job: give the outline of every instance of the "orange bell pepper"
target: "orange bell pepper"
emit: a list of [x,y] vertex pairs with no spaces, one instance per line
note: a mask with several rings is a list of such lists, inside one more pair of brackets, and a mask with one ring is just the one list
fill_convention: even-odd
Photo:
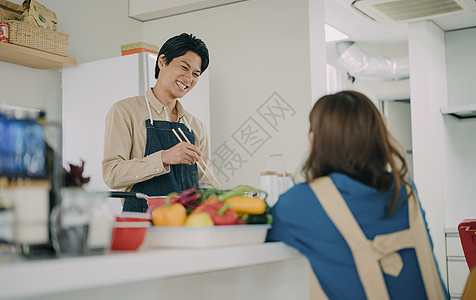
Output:
[[176,204],[159,206],[152,211],[152,221],[153,225],[158,226],[184,226],[187,217],[187,213],[185,207],[179,203],[174,203]]

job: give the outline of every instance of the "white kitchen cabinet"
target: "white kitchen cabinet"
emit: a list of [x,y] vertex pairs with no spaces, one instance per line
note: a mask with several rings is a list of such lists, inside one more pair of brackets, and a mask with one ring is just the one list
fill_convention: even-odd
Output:
[[451,299],[460,299],[462,295],[466,282],[467,278],[469,274],[469,269],[467,265],[458,232],[456,229],[451,228],[447,228],[445,233],[446,239],[446,252],[447,274],[447,285],[448,289]]
[[456,228],[462,220],[476,218],[476,202],[473,197],[476,192],[476,171],[476,99],[474,93],[474,69],[476,69],[476,28],[445,33],[448,94],[447,106],[441,108],[440,110],[443,115],[443,126],[442,130],[444,159],[443,163],[444,175],[445,221],[445,227]]
[[456,228],[462,220],[476,218],[476,202],[474,198],[476,191],[476,135],[476,118],[461,120],[454,117],[440,114],[442,108],[476,104],[474,92],[474,71],[476,67],[476,28],[471,28],[445,32],[430,22],[413,22],[409,24],[409,45],[412,109],[412,127],[414,170],[414,176],[423,209],[426,211],[426,217],[434,245],[434,251],[443,277],[447,276],[446,268],[445,227]]
[[469,28],[445,33],[448,97],[446,106],[439,108],[443,118],[443,126],[442,130],[444,159],[443,163],[444,175],[445,221],[446,228],[445,233],[446,248],[447,278],[448,288],[452,299],[459,299],[462,294],[469,272],[465,259],[457,229],[458,224],[465,219],[476,219],[476,203],[474,199],[476,175],[476,99],[474,93],[474,70],[476,66],[476,28]]

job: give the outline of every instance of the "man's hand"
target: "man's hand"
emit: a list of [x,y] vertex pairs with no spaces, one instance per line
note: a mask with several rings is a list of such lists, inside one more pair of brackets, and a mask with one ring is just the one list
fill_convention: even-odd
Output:
[[192,144],[185,142],[181,142],[173,147],[162,151],[162,159],[163,163],[171,165],[178,164],[183,164],[192,165],[196,163],[199,159],[201,155],[199,148]]

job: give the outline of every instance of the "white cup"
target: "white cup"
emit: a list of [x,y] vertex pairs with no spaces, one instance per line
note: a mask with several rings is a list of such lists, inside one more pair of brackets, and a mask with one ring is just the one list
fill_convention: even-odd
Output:
[[49,239],[48,222],[34,222],[32,223],[23,223],[14,225],[14,239],[17,244],[31,244],[29,245],[42,244],[47,243]]
[[14,239],[16,243],[35,244],[43,243],[48,241],[49,200],[49,186],[46,182],[41,184],[25,185],[2,188],[1,192],[2,200],[12,205],[13,209]]
[[14,222],[18,224],[22,223],[43,222],[47,222],[49,213],[49,187],[46,185],[20,186],[4,188],[2,190],[2,198],[13,204],[14,216]]
[[276,172],[270,172],[268,171],[266,172],[261,173],[260,180],[260,186],[262,190],[266,191],[268,195],[266,199],[267,204],[272,208],[277,201],[280,193],[278,189],[277,174]]

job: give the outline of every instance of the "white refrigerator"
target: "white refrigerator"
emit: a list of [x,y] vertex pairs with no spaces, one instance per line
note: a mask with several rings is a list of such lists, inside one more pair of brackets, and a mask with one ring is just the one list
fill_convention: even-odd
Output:
[[[62,78],[62,114],[63,136],[63,166],[68,167],[68,163],[79,165],[81,160],[85,160],[85,167],[84,176],[89,176],[92,180],[84,187],[90,191],[107,191],[111,189],[103,182],[101,165],[103,154],[103,148],[105,121],[106,116],[112,104],[125,98],[144,94],[147,88],[154,86],[156,81],[154,76],[155,72],[156,55],[148,53],[135,54],[90,62],[63,69]],[[201,75],[197,84],[185,97],[180,100],[186,110],[190,112],[200,119],[210,131],[209,84],[208,71]]]

